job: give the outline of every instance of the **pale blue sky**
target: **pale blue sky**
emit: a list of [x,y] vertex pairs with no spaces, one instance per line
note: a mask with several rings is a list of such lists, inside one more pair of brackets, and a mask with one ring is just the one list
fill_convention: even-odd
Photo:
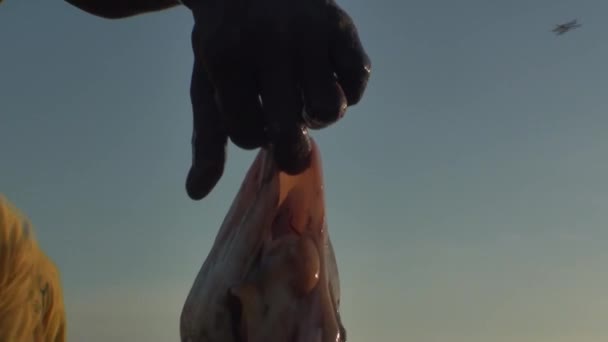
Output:
[[[380,341],[450,342],[596,342],[608,339],[608,229],[608,135],[607,0],[422,1],[345,0],[340,3],[353,15],[375,67],[365,99],[337,126],[313,134],[321,146],[325,170],[327,214],[342,278],[343,319],[352,342]],[[178,341],[178,312],[254,153],[231,150],[226,174],[208,200],[191,202],[183,188],[190,155],[191,112],[188,91],[192,59],[189,41],[192,19],[184,8],[118,21],[97,19],[58,0],[6,0],[0,9],[0,190],[31,217],[43,246],[61,268],[68,312],[70,341]],[[559,38],[550,33],[554,24],[578,17],[584,27]]]

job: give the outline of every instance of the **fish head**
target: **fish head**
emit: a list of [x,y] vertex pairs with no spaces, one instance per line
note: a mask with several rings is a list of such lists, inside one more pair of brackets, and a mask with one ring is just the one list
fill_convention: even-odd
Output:
[[179,328],[183,342],[344,342],[346,338],[339,311],[339,279],[336,260],[327,229],[325,214],[324,191],[321,162],[318,148],[314,142],[310,168],[297,175],[289,175],[278,170],[268,150],[261,150],[250,168],[189,293],[182,312]]

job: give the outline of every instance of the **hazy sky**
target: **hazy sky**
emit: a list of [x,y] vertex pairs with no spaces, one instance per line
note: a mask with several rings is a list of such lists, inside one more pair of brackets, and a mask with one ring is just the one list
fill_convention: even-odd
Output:
[[[341,273],[343,319],[352,342],[387,341],[444,342],[596,342],[608,339],[608,226],[608,87],[607,0],[513,0],[509,1],[453,0],[345,0],[340,3],[353,15],[373,62],[373,73],[365,99],[339,125],[313,134],[321,146],[325,170],[327,215]],[[0,7],[0,190],[32,219],[43,247],[61,268],[67,308],[70,341],[178,341],[178,318],[184,299],[255,153],[231,150],[225,177],[207,200],[195,202],[188,200],[183,185],[190,158],[191,110],[188,93],[192,59],[189,38],[193,18],[184,8],[118,21],[98,19],[57,0],[6,0]],[[551,34],[552,25],[578,17],[584,27],[560,37]]]

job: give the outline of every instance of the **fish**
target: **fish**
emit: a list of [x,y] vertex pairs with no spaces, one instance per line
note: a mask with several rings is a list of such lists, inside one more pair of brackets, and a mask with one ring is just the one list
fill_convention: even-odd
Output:
[[318,145],[312,140],[312,154],[310,166],[299,175],[289,175],[279,170],[272,157],[272,147],[261,149],[248,171],[234,200],[220,227],[213,244],[196,277],[184,304],[180,318],[180,334],[182,342],[346,342],[346,332],[340,317],[340,288],[337,262],[327,227],[321,158]]

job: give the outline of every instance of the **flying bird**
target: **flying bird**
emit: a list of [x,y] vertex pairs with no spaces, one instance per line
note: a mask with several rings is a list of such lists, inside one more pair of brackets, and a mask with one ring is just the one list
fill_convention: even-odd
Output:
[[576,19],[565,23],[556,25],[554,29],[551,31],[553,32],[557,35],[561,35],[573,29],[581,27],[582,25],[578,23]]

